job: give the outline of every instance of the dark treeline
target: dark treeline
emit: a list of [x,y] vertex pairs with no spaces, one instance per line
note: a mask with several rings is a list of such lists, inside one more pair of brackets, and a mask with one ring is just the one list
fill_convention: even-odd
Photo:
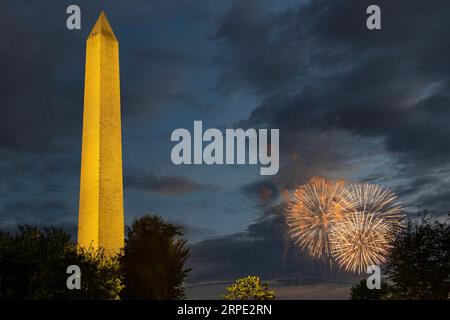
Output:
[[[165,222],[161,217],[154,215],[147,215],[134,221],[131,227],[127,227],[127,237],[123,252],[113,257],[106,257],[101,250],[80,250],[65,231],[55,228],[39,228],[28,226],[19,226],[17,232],[13,233],[0,231],[0,299],[7,299],[178,299],[184,297],[183,281],[189,270],[183,267],[190,253],[184,240],[178,238],[183,235],[181,228]],[[69,290],[66,284],[68,277],[67,268],[72,265],[78,266],[81,271],[81,288]]]
[[450,224],[446,221],[441,221],[433,218],[425,211],[417,221],[408,220],[404,231],[397,236],[393,244],[386,267],[384,280],[380,290],[368,289],[364,279],[350,290],[351,299],[357,300],[364,299],[397,299],[420,300],[442,300],[449,299],[450,289]]

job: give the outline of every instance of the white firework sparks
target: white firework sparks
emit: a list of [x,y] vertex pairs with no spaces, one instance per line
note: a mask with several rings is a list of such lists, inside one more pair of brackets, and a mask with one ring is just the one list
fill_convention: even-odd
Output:
[[392,227],[382,218],[372,213],[353,212],[346,215],[345,219],[334,225],[333,229],[330,235],[330,239],[332,246],[332,253],[339,266],[345,270],[358,273],[365,272],[368,265],[378,265],[385,262],[387,254],[390,248],[394,233]]
[[347,204],[350,204],[345,207],[344,219],[335,224],[330,234],[333,258],[337,261],[338,265],[347,271],[357,272],[360,273],[366,270],[367,266],[374,264],[380,264],[385,261],[392,241],[396,232],[402,228],[402,221],[404,218],[403,210],[394,193],[388,189],[379,185],[364,184],[350,186],[346,195],[348,198]]
[[347,203],[350,205],[345,208],[348,213],[373,214],[382,219],[394,228],[398,228],[405,216],[403,210],[397,197],[393,192],[383,186],[372,184],[363,184],[361,185],[351,185],[348,189],[347,195],[348,199]]

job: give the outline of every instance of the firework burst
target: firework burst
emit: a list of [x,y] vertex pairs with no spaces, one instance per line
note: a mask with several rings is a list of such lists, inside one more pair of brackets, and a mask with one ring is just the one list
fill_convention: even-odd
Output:
[[345,209],[348,213],[354,213],[374,215],[379,218],[381,218],[395,229],[401,227],[401,223],[404,218],[403,210],[395,194],[387,188],[373,184],[363,184],[361,185],[351,185],[348,189],[346,195],[348,198],[346,203],[349,204]]
[[397,196],[388,189],[378,185],[364,184],[350,186],[346,194],[348,206],[344,207],[344,219],[335,224],[330,233],[330,241],[332,249],[332,254],[339,266],[348,271],[362,273],[370,265],[383,263],[387,254],[396,231],[402,228],[402,221],[404,217],[402,208],[397,200]]
[[295,190],[286,212],[286,220],[290,235],[296,244],[307,250],[310,255],[317,257],[328,257],[335,260],[338,266],[347,271],[362,273],[370,265],[383,263],[389,250],[396,231],[402,228],[403,212],[395,194],[388,189],[381,186],[368,184],[351,186],[346,188],[343,183],[338,183],[316,178]]
[[303,185],[294,192],[286,213],[286,220],[291,238],[303,249],[306,249],[310,255],[318,257],[327,256],[331,256],[331,247],[329,239],[329,235],[335,222],[343,219],[343,208],[348,206],[345,186],[341,183],[331,182],[324,179],[316,179],[307,184]]
[[332,254],[340,267],[347,271],[362,273],[366,271],[367,266],[372,265],[378,265],[385,262],[387,252],[390,248],[394,233],[391,224],[376,214],[364,212],[354,212],[346,215],[345,219],[334,225],[332,232],[330,234],[330,239],[332,250]]

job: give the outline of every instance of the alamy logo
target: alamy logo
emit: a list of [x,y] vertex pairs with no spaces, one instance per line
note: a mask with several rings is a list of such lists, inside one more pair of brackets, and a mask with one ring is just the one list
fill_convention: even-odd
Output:
[[67,267],[66,273],[71,275],[67,278],[66,285],[69,290],[71,290],[75,289],[80,290],[81,288],[81,270],[79,266],[77,265],[71,265]]
[[369,30],[380,30],[381,28],[381,10],[379,6],[375,5],[371,5],[367,8],[366,13],[371,15],[366,19],[366,25]]
[[[173,148],[171,154],[171,159],[173,163],[177,165],[184,164],[205,164],[209,165],[216,164],[246,164],[248,159],[248,164],[254,165],[261,164],[260,175],[274,175],[278,173],[279,167],[279,129],[262,129],[256,130],[251,128],[244,131],[243,129],[225,129],[225,137],[220,129],[211,128],[203,132],[202,121],[194,121],[194,127],[193,140],[189,130],[182,128],[177,129],[172,132],[171,141],[179,142]],[[203,147],[203,142],[209,143]]]
[[380,267],[376,265],[371,265],[367,267],[367,273],[371,275],[367,278],[366,283],[367,288],[371,290],[376,289],[381,289],[381,274]]
[[71,15],[66,19],[66,25],[69,30],[80,30],[81,28],[81,10],[79,6],[77,5],[71,5],[67,7],[66,12],[66,13]]

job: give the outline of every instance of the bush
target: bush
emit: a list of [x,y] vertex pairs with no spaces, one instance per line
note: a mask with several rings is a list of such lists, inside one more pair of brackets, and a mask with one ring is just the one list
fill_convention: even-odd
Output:
[[374,300],[387,299],[390,294],[390,288],[386,282],[381,282],[381,289],[369,289],[367,286],[366,279],[362,279],[359,283],[353,286],[350,290],[350,300]]
[[223,296],[224,300],[269,300],[275,298],[274,291],[269,290],[268,284],[261,283],[260,277],[254,276],[247,276],[247,277],[235,280],[235,283],[226,289],[228,293]]

